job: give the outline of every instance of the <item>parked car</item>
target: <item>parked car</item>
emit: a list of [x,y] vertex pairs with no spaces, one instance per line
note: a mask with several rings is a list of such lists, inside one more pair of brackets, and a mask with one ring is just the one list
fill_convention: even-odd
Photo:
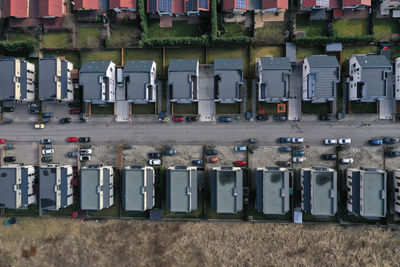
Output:
[[82,155],[89,155],[93,153],[92,149],[80,149],[81,156]]
[[189,122],[196,122],[197,121],[197,117],[195,116],[188,116],[187,118],[186,116],[186,121]]
[[75,109],[79,109],[80,107],[80,103],[76,102],[71,102],[73,103],[68,103],[68,108]]
[[42,123],[47,124],[45,123],[50,123],[51,122],[51,118],[44,118],[46,119],[42,119]]
[[53,149],[53,146],[50,144],[45,144],[44,146],[43,144],[43,149]]
[[158,159],[162,157],[161,153],[148,153],[148,157],[152,159]]
[[44,162],[51,162],[52,161],[52,157],[50,156],[45,156],[41,158],[41,161]]
[[12,162],[16,161],[16,157],[14,156],[7,156],[5,157],[4,158],[4,162]]
[[33,108],[31,108],[28,110],[29,114],[39,114],[40,113],[39,109]]
[[90,144],[86,144],[81,148],[88,149],[92,148],[92,145]]
[[79,154],[78,152],[70,152],[66,153],[66,156],[72,158],[76,158],[80,155]]
[[332,120],[332,117],[330,115],[326,114],[320,114],[319,116],[318,114],[318,119],[322,121],[328,121]]
[[227,116],[220,116],[218,119],[219,122],[232,122],[232,118]]
[[306,162],[306,158],[304,157],[293,157],[293,162],[295,163],[299,163]]
[[292,150],[292,148],[290,147],[279,147],[279,152],[291,152]]
[[269,120],[269,116],[267,115],[258,115],[257,114],[256,119],[260,121],[265,121]]
[[293,145],[292,148],[296,150],[302,150],[306,147],[303,145]]
[[160,166],[161,164],[161,160],[159,159],[150,159],[149,161],[149,165],[154,166]]
[[336,145],[337,144],[337,140],[335,139],[325,139],[324,142],[325,145]]
[[40,106],[38,104],[34,103],[30,103],[29,105],[28,103],[28,108],[37,108]]
[[206,157],[206,162],[210,163],[214,163],[218,162],[218,157],[213,156],[210,156]]
[[234,163],[234,167],[235,166],[239,167],[246,166],[246,161],[235,161]]
[[176,155],[176,150],[174,149],[168,149],[170,150],[165,150],[163,153],[165,156]]
[[386,156],[391,158],[398,157],[400,156],[400,152],[398,151],[387,151],[385,154]]
[[67,139],[67,142],[77,142],[78,138],[76,137],[67,137],[66,141]]
[[293,156],[304,156],[305,154],[305,152],[303,151],[293,151]]
[[81,142],[87,143],[91,141],[90,137],[79,137],[78,141]]
[[235,146],[234,151],[238,152],[247,151],[247,147],[245,146]]
[[2,138],[4,139],[0,139],[0,144],[2,144],[6,143],[6,139]]
[[341,158],[341,163],[344,164],[349,164],[353,163],[353,158]]
[[50,144],[54,141],[53,140],[49,138],[45,138],[41,140],[41,144]]
[[383,145],[383,140],[381,139],[371,139],[373,140],[369,140],[368,143],[371,145]]
[[214,155],[218,155],[218,151],[216,150],[206,150],[205,153],[205,155],[210,156]]
[[291,140],[293,139],[286,137],[281,137],[277,139],[277,142],[280,143],[291,143]]
[[5,124],[9,124],[13,122],[13,119],[5,119],[4,122]]
[[53,117],[53,113],[49,112],[45,113],[42,113],[41,116],[43,118],[52,118]]
[[342,138],[338,140],[338,143],[342,145],[349,144],[351,144],[351,139],[349,138]]
[[84,155],[80,156],[79,160],[80,158],[80,161],[90,161],[91,160],[91,156],[87,155]]
[[174,122],[183,122],[184,121],[184,117],[180,115],[175,115],[177,116],[173,116],[172,119]]
[[34,128],[37,129],[44,129],[45,127],[45,125],[43,124],[38,123],[34,125]]
[[273,118],[275,121],[286,121],[287,119],[288,118],[284,115],[274,115]]
[[277,166],[282,167],[291,167],[292,163],[289,161],[277,161],[276,164]]
[[337,158],[336,154],[322,154],[321,157],[322,160],[336,160]]
[[42,155],[54,154],[54,149],[43,149],[42,151]]
[[294,143],[303,143],[304,142],[304,138],[292,138],[291,142]]
[[14,112],[14,107],[3,107],[3,112]]
[[389,137],[385,137],[384,139],[383,137],[383,142],[386,144],[391,144],[398,143],[399,141],[399,139],[397,138]]
[[13,144],[7,144],[6,149],[14,149],[15,148]]
[[68,110],[69,114],[79,114],[80,112],[80,110],[78,109],[70,109]]
[[63,124],[71,123],[71,118],[62,118],[61,120],[60,118],[60,123]]
[[197,166],[202,166],[203,164],[203,160],[192,160],[192,165]]

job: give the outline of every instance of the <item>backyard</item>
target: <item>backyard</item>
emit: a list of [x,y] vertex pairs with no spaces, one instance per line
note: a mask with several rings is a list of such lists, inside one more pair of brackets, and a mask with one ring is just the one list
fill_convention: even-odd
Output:
[[41,41],[42,48],[68,48],[70,45],[70,41],[71,33],[67,31],[48,31],[42,35],[42,43]]
[[199,29],[199,25],[197,24],[190,24],[189,25],[187,21],[173,21],[173,26],[170,28],[162,28],[161,29],[159,20],[149,20],[148,23],[148,38],[158,38],[181,37],[188,37],[193,36],[191,37],[199,36],[200,34]]
[[319,55],[324,54],[322,47],[303,47],[297,46],[296,51],[296,58],[300,60],[312,55]]
[[272,44],[283,44],[284,42],[285,37],[286,23],[284,22],[264,22],[264,27],[255,29],[254,34],[254,38],[253,42],[255,45]]
[[367,45],[363,46],[348,46],[343,48],[342,55],[342,63],[344,62],[352,56],[352,55],[357,54],[369,54],[373,53],[376,54],[377,52],[377,47],[375,46],[370,45]]
[[223,48],[209,48],[208,51],[207,63],[209,64],[213,64],[215,58],[241,58],[243,63],[244,75],[249,75],[249,50],[246,46],[241,48],[229,48],[231,49]]
[[100,47],[100,34],[102,29],[101,26],[78,26],[76,32],[76,47],[81,48],[96,48]]
[[250,50],[250,67],[249,65],[250,71],[250,75],[254,77],[255,65],[255,59],[268,56],[281,57],[285,55],[285,51],[284,46],[264,46],[262,47],[251,47]]
[[333,26],[335,33],[336,31],[337,36],[342,37],[354,37],[368,35],[369,33],[369,26],[368,19],[342,19],[344,18],[333,21]]
[[43,55],[44,57],[48,56],[59,57],[63,57],[74,64],[74,68],[77,69],[81,68],[80,67],[80,62],[79,58],[80,56],[78,51],[45,51],[47,50],[43,51]]
[[315,20],[311,22],[308,14],[297,14],[296,17],[296,31],[305,31],[307,37],[311,37],[324,36],[327,34],[328,26],[328,22],[323,20],[317,21],[319,20],[315,21]]
[[227,37],[225,38],[232,37],[251,37],[251,31],[249,28],[245,28],[245,27],[244,23],[225,23],[227,24],[223,24],[223,28],[227,31],[220,37]]
[[81,52],[81,62],[92,61],[96,61],[109,60],[113,62],[118,65],[121,65],[121,53],[120,49],[116,49],[112,50],[108,49],[110,50],[97,50],[93,51],[93,50],[86,51],[86,50]]
[[374,28],[373,26],[374,32],[374,36],[380,41],[387,41],[396,40],[400,39],[400,26],[399,22],[395,20],[385,19],[374,19]]
[[125,23],[123,24],[111,24],[111,35],[109,41],[109,46],[112,47],[128,47],[137,46],[140,39],[141,33],[141,31],[138,25],[134,23]]
[[144,49],[124,49],[124,54],[125,62],[129,60],[153,60],[156,62],[157,72],[157,78],[160,78],[159,79],[163,77],[163,73],[162,72],[163,68],[162,64],[163,64],[163,55],[162,49],[155,49],[148,48]]

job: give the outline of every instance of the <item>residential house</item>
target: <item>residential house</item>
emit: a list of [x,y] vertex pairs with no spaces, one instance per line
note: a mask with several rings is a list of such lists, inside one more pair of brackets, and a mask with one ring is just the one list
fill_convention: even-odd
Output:
[[98,10],[99,8],[99,0],[73,0],[74,4],[74,10]]
[[390,93],[389,90],[392,90],[392,83],[389,79],[392,72],[392,65],[386,57],[382,55],[353,55],[349,61],[349,76],[348,80],[349,100],[355,100],[363,102],[374,102],[381,99],[388,98]]
[[32,166],[26,166],[11,165],[7,166],[0,167],[0,208],[16,209],[25,208],[29,205],[36,203],[36,196],[34,193],[35,168]]
[[283,12],[288,9],[288,0],[223,0],[223,11],[226,13],[244,13],[247,11],[252,11],[264,13],[271,12]]
[[110,9],[117,9],[127,11],[136,11],[136,0],[110,0]]
[[310,213],[315,216],[330,216],[334,215],[337,211],[337,174],[336,170],[327,168],[301,168],[301,182],[302,210],[307,213]]
[[155,179],[154,170],[152,167],[133,166],[129,167],[125,167],[122,172],[122,200],[123,206],[125,211],[141,212],[152,209],[155,203],[155,192],[154,183]]
[[197,172],[197,167],[175,166],[177,167],[168,167],[166,174],[166,202],[167,209],[172,212],[179,213],[188,213],[197,209],[198,203],[198,195]]
[[257,168],[255,173],[256,181],[256,207],[259,212],[270,215],[279,215],[284,214],[290,210],[289,201],[289,172],[286,168],[272,167],[267,168]]
[[0,89],[0,100],[5,101],[34,101],[36,92],[35,83],[35,65],[26,61],[14,58],[5,57],[5,58],[0,59],[0,73],[3,75],[0,75],[0,84],[2,85]]
[[58,210],[61,208],[65,208],[69,206],[73,203],[73,187],[71,183],[73,176],[73,170],[72,166],[68,165],[49,165],[46,167],[41,167],[39,170],[39,208],[46,210]]
[[342,0],[342,8],[345,9],[359,10],[363,10],[367,8],[371,7],[371,0]]
[[256,58],[256,69],[257,81],[258,101],[269,102],[280,102],[287,101],[289,96],[290,83],[290,76],[292,73],[292,69],[289,57],[266,57],[262,58]]
[[400,213],[400,169],[398,169],[393,171],[393,178],[394,198],[394,208],[395,212]]
[[210,171],[211,205],[211,209],[221,214],[234,214],[243,210],[243,170],[238,167],[213,167]]
[[183,103],[187,103],[198,102],[199,74],[199,63],[197,59],[172,59],[170,62],[168,72],[168,88],[171,102]]
[[3,7],[2,12],[3,12],[2,16],[5,17],[25,18],[28,18],[29,14],[28,4],[28,0],[3,0]]
[[337,84],[340,80],[340,67],[338,62],[335,56],[317,55],[313,55],[305,58],[303,65],[303,76],[302,95],[303,101],[311,101],[314,103],[321,103],[335,100],[336,98]]
[[347,169],[346,172],[347,198],[347,209],[350,213],[368,218],[377,218],[386,216],[387,208],[387,179],[386,172],[375,168],[365,168],[363,169]]
[[53,18],[62,17],[66,12],[66,3],[68,3],[64,0],[40,0],[38,5],[39,11],[39,17],[42,18]]
[[127,61],[124,67],[123,74],[124,72],[124,80],[126,100],[127,100],[136,104],[145,104],[151,102],[155,102],[157,93],[156,90],[156,86],[155,82],[156,78],[156,63],[151,60],[137,60],[135,61]]
[[395,18],[399,18],[400,16],[400,1],[398,0],[383,0],[381,1],[380,2],[380,14],[383,15],[390,15],[390,14],[392,10],[392,17]]
[[396,100],[400,100],[400,57],[396,58],[394,65],[395,64],[395,96]]
[[94,165],[81,168],[80,175],[80,190],[81,210],[87,210],[98,211],[103,209],[108,208],[113,205],[114,200],[113,195],[114,195],[113,184],[114,179],[113,168],[108,166],[98,166]]
[[341,14],[341,5],[340,0],[299,0],[300,5],[300,9],[303,11],[309,11],[311,12],[310,19],[313,20],[325,20],[326,18],[326,11],[329,11],[333,10],[335,14],[339,10]]
[[242,101],[243,80],[243,64],[241,58],[216,58],[214,61],[214,84],[215,82],[214,98],[215,102],[224,103],[233,103]]
[[210,0],[148,0],[147,3],[147,13],[162,15],[166,15],[170,16],[175,15],[177,16],[182,15],[190,15],[194,14],[196,15],[200,14],[200,11],[210,11]]
[[73,63],[66,60],[59,58],[50,57],[46,58],[39,59],[39,99],[46,101],[73,101],[73,87],[71,75],[71,71],[73,70]]
[[86,102],[91,102],[95,104],[100,104],[115,101],[116,80],[116,65],[111,61],[86,61],[82,66],[79,72],[79,82],[83,89],[83,100]]

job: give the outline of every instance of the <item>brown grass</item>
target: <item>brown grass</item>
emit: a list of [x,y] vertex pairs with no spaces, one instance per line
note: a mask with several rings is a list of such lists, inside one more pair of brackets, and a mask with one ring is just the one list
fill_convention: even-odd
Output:
[[157,223],[138,221],[113,220],[97,222],[74,221],[69,219],[41,218],[20,218],[19,223],[7,228],[0,226],[0,266],[177,266],[331,266],[347,266],[351,265],[390,266],[398,265],[400,258],[399,247],[400,227],[352,226],[343,227],[332,225],[256,224],[249,223],[189,222],[167,222]]

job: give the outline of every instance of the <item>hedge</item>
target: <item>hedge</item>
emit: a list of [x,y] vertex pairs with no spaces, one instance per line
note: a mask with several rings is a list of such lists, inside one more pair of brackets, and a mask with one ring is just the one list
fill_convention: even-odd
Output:
[[217,0],[211,0],[211,40],[214,40],[218,38],[218,15],[217,4]]
[[139,42],[139,46],[142,47],[174,47],[195,46],[207,46],[209,43],[209,39],[208,35],[203,35],[200,37],[187,37],[155,38],[149,38],[143,39]]
[[148,22],[146,10],[146,4],[145,0],[138,0],[138,10],[142,32],[141,39],[145,39],[147,38],[148,28]]
[[332,36],[326,37],[328,36],[310,37],[305,37],[295,38],[294,41],[297,45],[302,46],[316,45],[316,46],[320,45],[324,45],[328,43],[337,42],[345,43],[362,44],[368,44],[376,41],[375,37],[371,35],[364,35],[366,36],[352,37],[342,37]]
[[38,42],[30,40],[25,40],[27,41],[0,41],[0,53],[3,54],[18,54],[34,52],[39,46]]

